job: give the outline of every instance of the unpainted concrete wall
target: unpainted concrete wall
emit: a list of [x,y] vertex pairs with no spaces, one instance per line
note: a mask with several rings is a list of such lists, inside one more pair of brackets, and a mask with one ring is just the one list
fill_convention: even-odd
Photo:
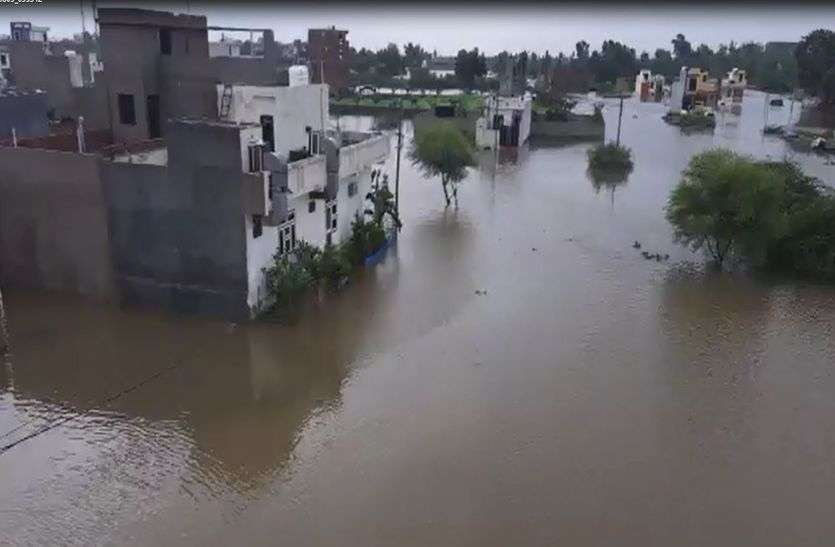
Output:
[[38,149],[0,148],[0,282],[3,286],[66,291],[107,299],[115,298],[107,228],[107,209],[101,183],[97,156]]
[[110,229],[116,275],[124,301],[129,304],[153,305],[176,311],[217,314],[237,318],[248,317],[246,247],[241,184],[238,132],[219,127],[217,131],[201,130],[202,137],[192,128],[172,125],[168,167],[105,163],[102,167],[110,211]]

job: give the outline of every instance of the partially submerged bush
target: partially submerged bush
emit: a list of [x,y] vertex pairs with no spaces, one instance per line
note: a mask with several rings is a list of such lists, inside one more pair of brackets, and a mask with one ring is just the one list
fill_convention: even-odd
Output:
[[596,145],[587,151],[587,155],[589,164],[589,169],[593,169],[599,171],[617,169],[622,170],[631,170],[633,165],[630,149],[613,143]]

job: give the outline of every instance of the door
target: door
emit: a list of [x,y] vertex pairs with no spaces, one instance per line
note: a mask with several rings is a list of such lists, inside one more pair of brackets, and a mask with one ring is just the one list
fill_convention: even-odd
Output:
[[262,140],[269,146],[269,151],[273,152],[275,151],[274,132],[274,121],[273,116],[267,115],[260,116],[260,123],[262,127]]
[[159,95],[154,94],[152,95],[148,95],[146,100],[148,129],[149,138],[154,139],[161,137],[160,112],[160,106]]

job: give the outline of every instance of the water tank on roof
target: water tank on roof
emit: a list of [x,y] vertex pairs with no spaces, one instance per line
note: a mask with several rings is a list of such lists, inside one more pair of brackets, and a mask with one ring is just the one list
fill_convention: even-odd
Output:
[[309,75],[307,66],[303,65],[295,65],[288,68],[289,80],[289,86],[293,87],[307,85],[309,84]]

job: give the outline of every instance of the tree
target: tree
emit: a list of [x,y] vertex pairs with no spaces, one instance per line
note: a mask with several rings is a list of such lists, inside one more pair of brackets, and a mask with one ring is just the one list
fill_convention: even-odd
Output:
[[463,49],[459,50],[455,62],[455,74],[464,89],[472,89],[475,84],[475,79],[486,75],[486,60],[483,54],[479,54],[478,48],[475,48],[469,52]]
[[385,49],[378,51],[376,56],[380,66],[381,72],[389,77],[401,75],[404,71],[404,63],[397,45],[391,42]]
[[377,62],[376,54],[372,51],[362,47],[359,51],[352,51],[350,57],[351,66],[358,74],[368,74],[376,66]]
[[745,157],[726,150],[712,150],[693,156],[681,180],[671,193],[666,210],[666,218],[673,226],[675,240],[695,250],[706,249],[720,267],[730,254],[737,253],[757,259],[763,258],[771,241],[780,234],[784,226],[784,217],[782,206],[785,188],[784,180],[777,171]]
[[803,37],[795,52],[798,68],[798,77],[800,85],[809,92],[819,96],[827,103],[835,103],[835,32],[828,30],[818,29]]
[[580,40],[575,44],[576,60],[582,63],[588,60],[590,55],[590,47],[589,43],[584,40]]
[[[439,122],[419,131],[415,134],[413,147],[410,153],[410,158],[415,166],[417,166],[425,177],[435,177],[440,176],[447,206],[451,204],[451,199],[455,199],[457,206],[457,184],[466,177],[467,167],[475,165],[475,159],[471,148],[465,137],[456,126],[448,122]],[[452,192],[452,198],[450,194],[450,185]]]
[[671,42],[673,46],[673,51],[677,60],[685,60],[689,58],[692,52],[690,41],[689,43],[683,34],[679,33]]
[[419,45],[409,42],[404,47],[404,54],[403,54],[405,66],[411,69],[421,67],[424,60],[429,60],[430,55]]

